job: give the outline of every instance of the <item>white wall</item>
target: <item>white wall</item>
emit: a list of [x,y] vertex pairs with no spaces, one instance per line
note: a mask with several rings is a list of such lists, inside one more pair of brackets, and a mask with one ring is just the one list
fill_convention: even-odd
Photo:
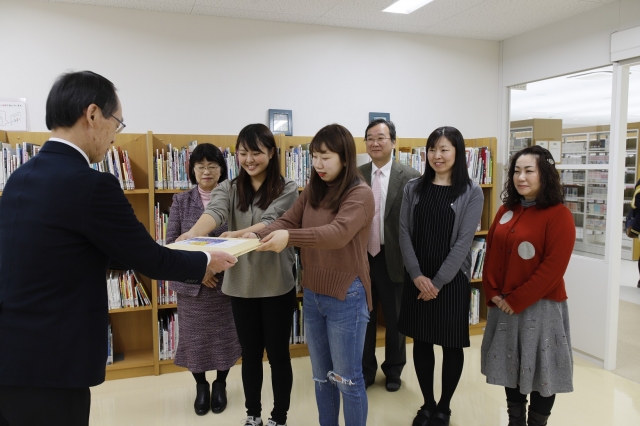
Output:
[[611,64],[610,57],[610,38],[612,33],[640,25],[640,0],[620,0],[603,6],[568,19],[539,28],[503,41],[503,82],[505,86],[535,81]]
[[267,122],[267,109],[272,108],[293,109],[294,135],[312,135],[325,124],[338,121],[360,137],[364,132],[370,111],[390,112],[400,137],[426,137],[435,127],[447,124],[458,127],[466,137],[496,136],[498,131],[499,42],[493,42],[374,31],[175,14],[25,0],[1,0],[0,5],[0,36],[3,62],[0,66],[0,98],[27,98],[32,131],[45,131],[44,108],[47,94],[55,77],[66,70],[93,70],[112,80],[119,89],[127,130],[131,132],[237,134],[243,126],[252,122]]

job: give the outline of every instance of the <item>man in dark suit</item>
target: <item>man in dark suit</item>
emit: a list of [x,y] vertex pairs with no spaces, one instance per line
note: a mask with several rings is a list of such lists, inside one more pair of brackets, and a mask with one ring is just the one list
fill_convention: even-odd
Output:
[[398,332],[397,323],[400,307],[404,278],[404,267],[399,245],[399,219],[404,187],[409,180],[421,176],[416,170],[392,160],[392,154],[396,141],[396,133],[394,123],[381,119],[377,119],[370,122],[366,130],[366,150],[373,161],[359,167],[362,174],[374,192],[374,198],[377,205],[368,248],[373,306],[366,333],[363,357],[363,374],[366,388],[374,383],[378,366],[375,354],[378,302],[381,304],[385,323],[385,358],[381,368],[386,377],[385,388],[392,393],[401,387],[401,373],[406,361],[405,336]]
[[136,217],[115,176],[93,170],[88,164],[102,160],[123,127],[121,106],[114,85],[102,76],[87,71],[60,75],[47,98],[46,123],[52,134],[38,154],[12,174],[0,199],[0,425],[89,425],[90,387],[104,382],[107,351],[108,308],[106,278],[107,267],[116,265],[134,269],[149,277],[200,284],[204,279],[233,265],[237,259],[225,253],[173,251],[157,245]]

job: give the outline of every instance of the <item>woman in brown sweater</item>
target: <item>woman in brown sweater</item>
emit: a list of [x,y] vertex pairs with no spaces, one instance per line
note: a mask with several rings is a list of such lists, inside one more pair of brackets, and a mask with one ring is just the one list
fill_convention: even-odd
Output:
[[365,334],[371,307],[370,282],[368,269],[367,246],[375,207],[372,190],[361,177],[357,169],[355,142],[350,132],[342,126],[334,124],[325,127],[316,134],[310,144],[313,166],[309,184],[290,210],[270,225],[256,234],[264,243],[259,249],[279,252],[288,246],[300,247],[303,270],[305,331],[308,342],[321,426],[337,426],[340,409],[340,392],[345,402],[345,426],[365,426],[367,417],[368,405],[362,372],[362,357]]

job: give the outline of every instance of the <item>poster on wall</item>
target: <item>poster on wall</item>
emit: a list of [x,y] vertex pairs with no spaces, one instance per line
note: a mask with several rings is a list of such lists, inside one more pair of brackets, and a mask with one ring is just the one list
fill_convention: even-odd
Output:
[[28,131],[27,118],[27,111],[26,100],[25,98],[17,99],[0,99],[0,129],[8,131]]

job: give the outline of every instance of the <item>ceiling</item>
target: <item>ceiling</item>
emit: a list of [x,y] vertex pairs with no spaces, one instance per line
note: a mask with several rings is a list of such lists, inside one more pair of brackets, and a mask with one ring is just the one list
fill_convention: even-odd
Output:
[[379,30],[499,41],[593,9],[617,0],[436,0],[408,15],[385,13],[381,11],[396,1],[394,0],[39,0],[62,3],[70,3],[197,15],[203,15],[352,28]]
[[[511,90],[510,120],[514,121],[535,118],[551,118],[563,120],[563,128],[582,127],[600,125],[609,125],[611,120],[612,66],[606,67],[527,84],[525,90]],[[640,122],[640,65],[635,65],[630,68],[629,85],[628,122]]]

